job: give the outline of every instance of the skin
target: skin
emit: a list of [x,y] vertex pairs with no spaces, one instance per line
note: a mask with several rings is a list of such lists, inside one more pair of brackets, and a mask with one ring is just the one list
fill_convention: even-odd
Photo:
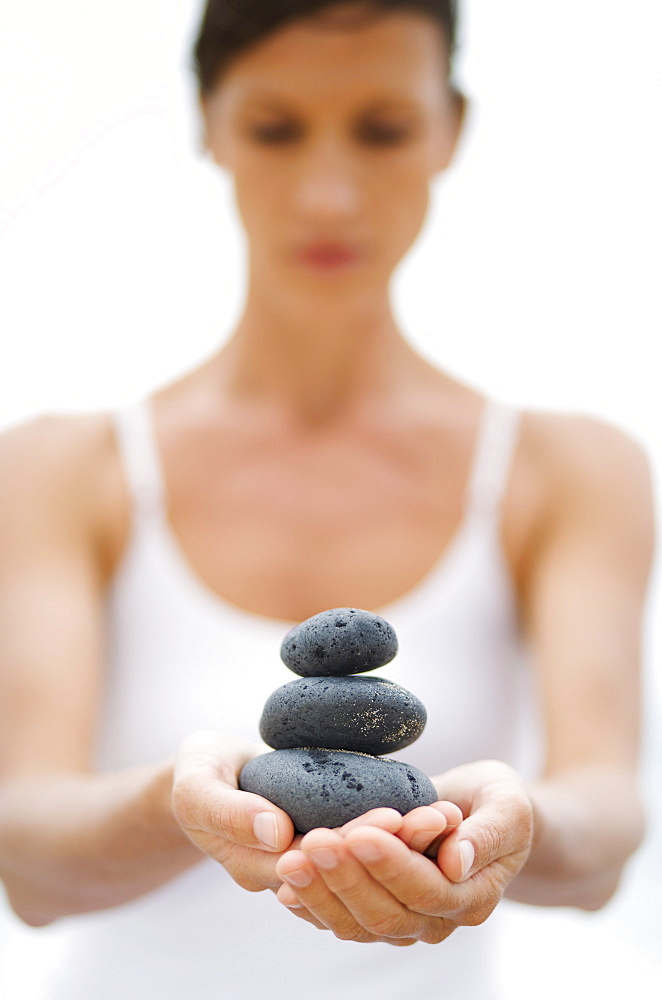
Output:
[[[624,433],[591,418],[526,411],[503,512],[501,540],[519,599],[522,628],[534,653],[545,719],[546,758],[540,779],[528,784],[504,761],[475,761],[434,778],[440,801],[402,817],[390,810],[376,810],[342,828],[295,836],[290,818],[267,801],[236,789],[240,766],[263,748],[214,733],[195,733],[166,760],[105,776],[93,772],[92,746],[103,691],[103,597],[129,538],[131,511],[108,414],[41,418],[5,434],[0,444],[0,549],[0,871],[16,913],[35,925],[135,898],[210,855],[249,891],[271,890],[294,915],[346,939],[402,945],[442,942],[456,927],[485,921],[504,894],[529,903],[597,908],[610,899],[643,830],[643,809],[637,790],[640,625],[653,545],[650,475],[644,451]],[[389,302],[389,280],[425,221],[431,180],[450,165],[461,131],[464,102],[445,85],[446,57],[443,39],[421,15],[401,12],[361,25],[297,22],[241,55],[201,106],[207,147],[219,166],[231,172],[249,251],[249,280],[245,308],[229,343],[204,365],[154,395],[155,428],[171,502],[170,525],[196,574],[213,590],[244,609],[292,622],[337,605],[380,608],[416,585],[445,548],[461,519],[461,503],[484,399],[416,355],[398,329]],[[292,256],[299,244],[330,238],[358,242],[362,263],[345,273],[315,274]],[[265,129],[290,136],[278,143],[264,140]],[[384,129],[400,135],[385,143]]]

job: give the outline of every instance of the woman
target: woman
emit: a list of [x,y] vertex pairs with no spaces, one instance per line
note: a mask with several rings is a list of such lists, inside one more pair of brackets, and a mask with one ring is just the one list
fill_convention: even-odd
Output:
[[[389,303],[389,279],[425,222],[430,181],[450,165],[461,131],[465,100],[451,82],[455,5],[441,0],[362,3],[210,0],[196,47],[205,141],[216,162],[231,172],[249,248],[249,280],[245,306],[229,343],[205,364],[138,405],[116,413],[40,419],[6,434],[2,442],[0,632],[2,699],[1,874],[15,912],[52,946],[39,997],[253,997],[262,991],[358,997],[368,980],[385,998],[443,988],[477,1000],[493,996],[489,959],[493,913],[503,895],[529,903],[597,909],[610,899],[642,834],[643,810],[637,791],[639,629],[653,543],[647,458],[628,436],[591,418],[513,411],[432,367],[412,350],[399,331]],[[440,801],[405,816],[378,809],[339,830],[315,830],[300,838],[287,815],[263,798],[237,790],[238,770],[256,752],[257,722],[267,694],[292,677],[278,659],[279,643],[290,624],[337,605],[379,610],[397,629],[401,649],[388,674],[418,694],[429,709],[427,731],[399,756],[433,775]],[[538,705],[537,762],[523,738]]]

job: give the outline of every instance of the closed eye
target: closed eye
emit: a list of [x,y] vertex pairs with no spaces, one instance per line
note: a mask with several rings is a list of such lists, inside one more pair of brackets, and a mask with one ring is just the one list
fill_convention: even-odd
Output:
[[363,126],[358,133],[362,141],[382,145],[388,145],[397,144],[406,140],[409,134],[408,130],[403,128],[383,126]]
[[301,137],[301,129],[295,126],[283,125],[276,126],[263,126],[254,128],[251,134],[258,142],[267,143],[278,143],[291,142]]
[[[406,141],[410,134],[410,130],[406,128],[375,125],[365,125],[356,130],[356,135],[360,142],[377,145],[395,145]],[[257,142],[267,144],[283,144],[295,142],[303,136],[303,130],[299,126],[287,124],[260,126],[251,129],[251,135]]]

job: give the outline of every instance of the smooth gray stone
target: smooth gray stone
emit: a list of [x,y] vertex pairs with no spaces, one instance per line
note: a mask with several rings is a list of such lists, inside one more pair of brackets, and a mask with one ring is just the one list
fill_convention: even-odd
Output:
[[360,673],[378,668],[391,661],[399,649],[394,628],[380,616],[356,608],[337,608],[322,612],[298,624],[286,634],[281,647],[281,659],[292,671],[302,676],[338,676]]
[[387,679],[361,676],[342,677],[310,677],[294,680],[276,689],[266,701],[260,723],[260,731],[263,741],[275,749],[321,746],[328,749],[355,751],[377,756],[394,752],[411,744],[421,735],[426,723],[426,711],[422,702],[406,689]]
[[281,808],[290,816],[297,831],[303,833],[318,827],[337,828],[373,808],[390,807],[404,814],[416,807],[437,802],[436,790],[430,778],[417,768],[397,761],[352,752],[312,748],[275,750],[252,759],[241,769],[239,781],[240,789],[259,794]]

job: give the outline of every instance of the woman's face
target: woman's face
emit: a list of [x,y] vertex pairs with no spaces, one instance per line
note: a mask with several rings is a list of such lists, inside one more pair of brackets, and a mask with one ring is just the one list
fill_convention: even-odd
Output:
[[447,84],[446,45],[441,29],[426,15],[407,12],[392,12],[378,20],[346,26],[332,22],[333,7],[322,23],[312,20],[289,24],[236,58],[214,92],[202,102],[207,144],[217,162],[233,174],[238,208],[246,230],[252,271],[283,288],[283,283],[384,282],[418,236],[427,211],[430,179],[449,164],[461,125],[462,102],[454,98]]

